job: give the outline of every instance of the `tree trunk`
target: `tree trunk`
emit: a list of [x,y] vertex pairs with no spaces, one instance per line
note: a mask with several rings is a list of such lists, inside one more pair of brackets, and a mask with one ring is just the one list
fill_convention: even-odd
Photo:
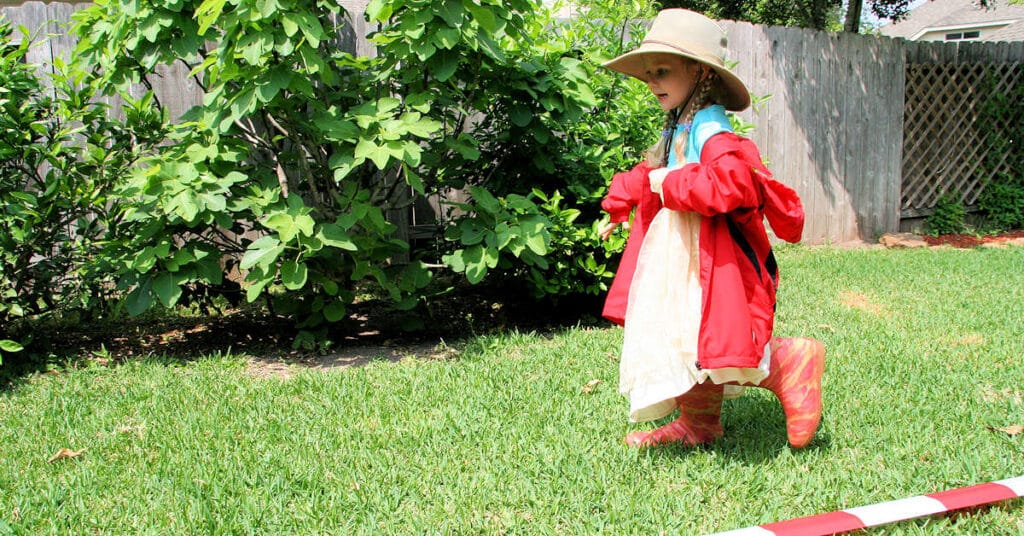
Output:
[[812,0],[811,9],[812,9],[810,22],[813,29],[821,31],[825,30],[827,17],[826,14],[829,4],[829,0]]
[[854,33],[859,33],[861,15],[863,6],[863,0],[850,0],[846,15],[844,30],[845,32]]

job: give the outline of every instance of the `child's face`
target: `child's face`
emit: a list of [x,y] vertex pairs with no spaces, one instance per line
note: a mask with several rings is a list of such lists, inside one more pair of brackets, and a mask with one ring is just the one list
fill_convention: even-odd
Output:
[[697,81],[700,70],[700,64],[677,55],[662,53],[651,53],[643,56],[645,79],[650,90],[658,100],[660,107],[665,111],[673,109],[682,105],[693,89]]

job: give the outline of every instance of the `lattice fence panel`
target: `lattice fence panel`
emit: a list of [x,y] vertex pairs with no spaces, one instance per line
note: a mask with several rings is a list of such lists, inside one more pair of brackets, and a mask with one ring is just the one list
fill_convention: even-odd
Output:
[[907,69],[902,170],[903,180],[902,187],[901,216],[908,217],[927,215],[934,208],[939,198],[947,192],[957,194],[967,207],[976,204],[988,181],[1000,173],[1019,173],[1023,171],[1009,169],[1009,154],[997,154],[990,140],[993,132],[1008,131],[1011,125],[1024,121],[1024,106],[993,107],[990,103],[994,96],[1016,93],[1024,82],[1024,66],[1017,64],[911,64]]

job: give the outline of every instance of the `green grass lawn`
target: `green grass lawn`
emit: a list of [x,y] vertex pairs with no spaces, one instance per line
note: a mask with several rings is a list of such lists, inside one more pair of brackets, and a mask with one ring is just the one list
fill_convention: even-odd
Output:
[[[0,394],[0,534],[702,534],[885,501],[1024,474],[1024,435],[1001,430],[1024,422],[1024,249],[860,251],[788,248],[779,253],[783,276],[776,333],[781,336],[814,336],[828,346],[823,425],[811,446],[798,452],[787,447],[782,410],[768,392],[757,388],[723,408],[724,438],[709,447],[636,450],[622,445],[622,436],[639,426],[626,421],[627,403],[617,392],[620,329],[575,328],[548,334],[505,333],[451,343],[459,352],[448,359],[377,360],[363,367],[323,371],[295,366],[287,377],[253,375],[246,355],[215,355],[186,360],[156,356],[116,366],[80,365],[56,373],[29,376]],[[882,527],[877,534],[1024,534],[1024,504],[1019,500],[951,516],[931,517]],[[74,458],[48,461],[61,447],[84,452]]]

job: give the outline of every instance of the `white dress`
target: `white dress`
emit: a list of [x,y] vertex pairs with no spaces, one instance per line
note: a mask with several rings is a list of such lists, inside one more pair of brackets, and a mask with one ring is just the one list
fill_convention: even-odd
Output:
[[[769,352],[767,348],[758,368],[730,368],[706,370],[697,368],[697,347],[702,297],[700,282],[699,241],[701,216],[695,213],[674,211],[663,207],[651,222],[639,252],[636,269],[631,282],[625,316],[623,349],[620,364],[620,392],[630,400],[629,420],[633,422],[655,420],[670,414],[677,406],[675,399],[697,384],[709,380],[719,384],[729,382],[757,384],[768,375]],[[739,396],[745,388],[737,385],[725,385],[725,397]]]

